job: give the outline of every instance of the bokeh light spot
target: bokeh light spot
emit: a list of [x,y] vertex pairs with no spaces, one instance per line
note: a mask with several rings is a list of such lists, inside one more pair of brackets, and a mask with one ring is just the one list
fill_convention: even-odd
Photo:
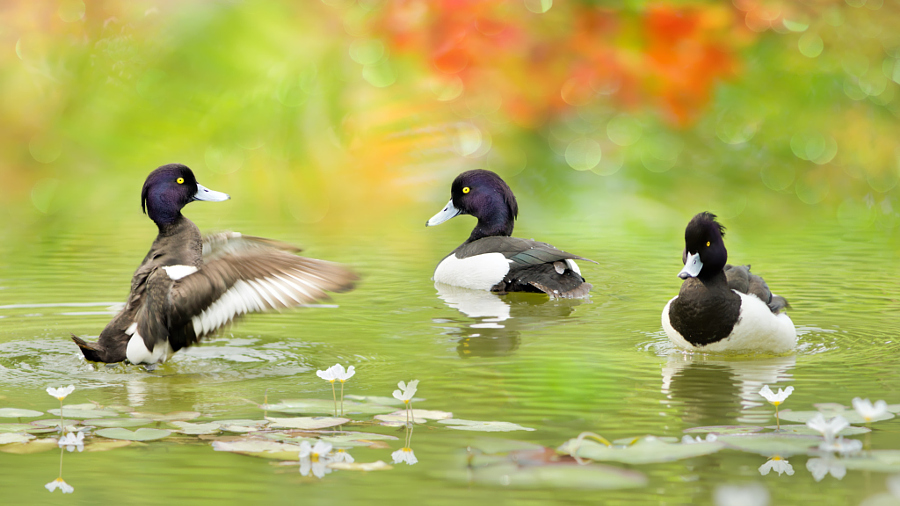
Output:
[[875,213],[871,206],[865,202],[851,198],[847,198],[838,206],[837,213],[837,217],[840,224],[846,228],[855,229],[860,229],[867,228],[873,224],[875,220]]
[[824,43],[822,39],[818,34],[811,32],[807,32],[800,37],[798,43],[798,48],[802,55],[811,58],[818,57],[822,52],[824,48]]
[[246,158],[244,151],[239,148],[229,148],[211,145],[206,148],[204,159],[208,168],[213,171],[224,174],[236,172],[242,168]]
[[61,19],[65,22],[72,22],[77,21],[83,18],[85,13],[85,3],[81,0],[61,0],[57,12]]
[[430,80],[429,85],[430,89],[435,95],[438,101],[450,101],[460,96],[464,90],[464,85],[461,78],[456,75],[444,76],[436,77]]
[[799,18],[793,19],[783,18],[782,21],[783,26],[788,30],[792,32],[798,32],[796,33],[805,32],[809,28],[810,24],[808,19],[803,18]]
[[652,138],[646,139],[640,145],[641,150],[640,158],[642,163],[646,169],[652,172],[661,173],[670,170],[676,163],[683,148],[683,142],[679,137],[664,135],[659,135]]
[[553,4],[553,0],[524,0],[525,8],[532,12],[540,14],[545,13],[550,10]]
[[349,51],[350,57],[357,63],[364,65],[374,64],[380,60],[385,55],[385,49],[383,43],[376,39],[364,39],[362,40],[356,40],[351,43]]
[[628,115],[622,114],[610,120],[607,126],[607,135],[611,141],[620,146],[629,146],[634,144],[640,140],[643,132],[643,128],[638,120]]
[[61,154],[61,145],[59,141],[48,136],[34,136],[29,143],[29,150],[32,157],[37,161],[44,164],[48,164],[57,160]]
[[608,176],[616,173],[623,167],[625,159],[623,150],[607,150],[606,154],[601,158],[600,162],[591,170],[596,174],[603,176]]
[[32,203],[37,210],[46,214],[50,209],[54,197],[59,184],[59,180],[52,178],[46,178],[37,181],[34,185],[31,192],[31,197]]
[[776,191],[781,191],[787,189],[793,183],[795,176],[795,170],[793,166],[786,164],[768,164],[761,167],[760,174],[763,183],[769,188]]
[[569,166],[576,170],[581,171],[591,170],[598,165],[602,157],[602,151],[600,145],[596,140],[583,138],[570,142],[565,153],[565,158]]
[[362,75],[365,80],[372,85],[379,88],[387,87],[393,84],[396,80],[392,67],[386,59],[385,59],[373,64],[363,66]]
[[866,0],[845,0],[847,4],[851,6],[852,7],[858,7],[856,8],[862,7],[866,4]]
[[716,136],[724,143],[733,145],[745,143],[754,137],[758,129],[757,122],[749,120],[732,113],[726,112],[720,116],[716,124]]
[[483,142],[483,135],[481,129],[471,123],[464,122],[456,124],[456,131],[452,138],[454,150],[460,155],[465,156],[471,156],[476,154],[482,146]]
[[447,74],[455,74],[465,69],[469,61],[468,55],[462,48],[454,47],[434,55],[433,60],[434,66],[440,71]]
[[829,192],[829,185],[827,177],[822,173],[822,169],[808,171],[798,178],[795,183],[795,192],[798,198],[803,202],[809,205],[817,204],[826,198]]
[[571,78],[562,85],[560,93],[562,99],[568,104],[574,106],[580,106],[588,104],[593,99],[594,91],[589,84],[577,78]]

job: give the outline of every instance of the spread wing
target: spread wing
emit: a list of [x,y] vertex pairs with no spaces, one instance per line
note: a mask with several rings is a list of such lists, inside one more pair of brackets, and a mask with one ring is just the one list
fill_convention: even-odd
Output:
[[[327,292],[340,292],[350,290],[358,278],[354,273],[341,265],[326,261],[296,256],[283,250],[257,244],[249,247],[242,247],[229,254],[220,253],[194,271],[192,266],[159,267],[149,276],[146,302],[136,317],[137,329],[148,349],[167,338],[174,351],[188,346],[246,313],[300,306],[328,298]],[[249,242],[258,242],[256,237]]]
[[213,259],[228,255],[263,249],[274,249],[298,254],[303,249],[294,245],[270,239],[253,236],[244,235],[238,232],[224,231],[205,235],[202,239],[202,253],[204,262],[208,262]]

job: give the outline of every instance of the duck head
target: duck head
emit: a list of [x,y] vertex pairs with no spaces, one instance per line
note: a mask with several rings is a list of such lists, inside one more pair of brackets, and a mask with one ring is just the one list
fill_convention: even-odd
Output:
[[230,199],[229,195],[208,189],[198,183],[193,173],[187,166],[180,164],[168,164],[160,167],[153,171],[147,178],[143,186],[141,197],[142,210],[162,229],[178,220],[181,215],[181,209],[193,200],[222,201]]
[[727,252],[723,239],[725,228],[716,221],[716,216],[708,212],[704,212],[696,215],[688,224],[685,231],[685,248],[683,252],[683,261],[685,266],[678,275],[682,279],[687,279],[691,277],[697,277],[701,279],[709,279],[722,270],[727,262]]
[[518,209],[515,197],[507,184],[496,173],[486,170],[472,170],[460,174],[451,184],[451,198],[446,207],[426,222],[426,226],[435,226],[461,214],[471,215],[479,220],[467,243],[487,236],[511,236],[514,225],[514,221],[517,217]]

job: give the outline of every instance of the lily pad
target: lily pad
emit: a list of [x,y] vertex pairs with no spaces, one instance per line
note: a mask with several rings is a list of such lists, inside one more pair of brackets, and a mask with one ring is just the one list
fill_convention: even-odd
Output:
[[[352,394],[348,394],[344,396],[345,404],[348,399],[350,400],[389,406],[400,406],[404,405],[404,402],[393,397],[381,396],[363,396]],[[425,401],[425,398],[414,398],[410,402],[415,403]]]
[[[82,404],[64,405],[62,409],[63,417],[78,419],[91,419],[98,418],[117,417],[120,413],[113,410],[99,409],[93,404],[89,403]],[[60,416],[60,409],[57,408],[48,410],[49,413]]]
[[521,426],[513,423],[497,421],[478,421],[450,418],[452,419],[439,420],[438,423],[445,424],[451,429],[471,431],[494,432],[507,432],[520,430],[529,431],[534,431],[535,429]]
[[520,488],[552,488],[602,490],[641,487],[648,483],[645,475],[637,471],[621,469],[616,467],[596,464],[587,465],[565,464],[554,464],[534,466],[519,466],[513,463],[504,463],[475,469],[451,473],[449,477],[464,481],[473,481],[480,484],[496,486]]
[[0,452],[15,454],[33,454],[58,449],[57,439],[52,438],[46,438],[42,439],[37,439],[29,441],[26,443],[14,443],[0,446]]
[[84,420],[83,424],[98,427],[138,427],[154,423],[154,421],[146,418],[116,418],[112,419],[108,418],[109,419],[102,419]]
[[3,445],[13,443],[25,443],[36,437],[32,435],[25,433],[2,433],[0,436],[0,445]]
[[721,450],[725,445],[719,441],[688,444],[676,443],[667,443],[655,437],[650,436],[641,439],[632,445],[624,447],[614,446],[609,446],[589,440],[571,439],[558,448],[559,452],[583,458],[601,461],[614,461],[629,464],[643,464],[667,462],[711,454]]
[[730,426],[725,425],[721,426],[711,426],[697,427],[686,429],[682,432],[689,434],[698,433],[710,433],[718,435],[725,434],[739,434],[754,433],[762,431],[764,427],[756,426]]
[[[785,409],[778,414],[781,420],[800,423],[805,423],[817,415],[822,414],[827,418],[839,415],[844,417],[850,424],[867,424],[864,418],[854,411],[850,410],[822,412],[818,411],[796,411]],[[888,420],[895,417],[894,413],[888,413],[870,421],[873,422]]]
[[131,445],[136,441],[128,440],[124,440],[112,439],[108,440],[96,441],[86,445],[84,451],[87,452],[96,452],[107,451]]
[[485,437],[481,437],[469,444],[469,447],[480,451],[486,454],[505,454],[518,451],[541,451],[544,447],[534,443],[522,441],[499,438]]
[[383,423],[380,425],[391,426],[404,426],[408,421],[417,424],[423,424],[427,421],[423,418],[416,418],[412,417],[408,418],[405,414],[401,415],[395,414],[384,414],[380,415],[376,415],[373,417]]
[[189,412],[181,411],[179,412],[173,412],[164,414],[149,412],[132,412],[130,416],[137,418],[144,418],[159,422],[185,421],[194,419],[200,417],[202,413],[196,412]]
[[26,432],[30,429],[35,429],[35,426],[30,424],[16,423],[9,423],[5,424],[0,424],[0,433],[21,432]]
[[[623,438],[617,439],[612,441],[612,445],[623,446],[629,446],[634,444],[641,440],[644,437],[649,437],[647,436],[635,436],[637,437]],[[681,441],[681,440],[675,437],[667,436],[649,436],[654,437],[658,440],[667,443],[677,443]]]
[[177,432],[190,435],[211,434],[218,433],[220,430],[220,426],[217,422],[203,423],[195,423],[176,421],[169,424],[179,428]]
[[[779,433],[799,434],[803,435],[822,436],[819,431],[812,429],[805,425],[782,424],[780,427],[776,425],[765,427],[768,429],[772,429]],[[847,436],[858,435],[870,432],[872,430],[866,427],[849,426],[839,432],[838,435]]]
[[331,443],[336,447],[363,447],[383,445],[382,441],[395,441],[400,439],[395,436],[373,433],[352,432],[354,433],[344,433],[332,436],[320,436],[320,440]]
[[245,433],[259,431],[265,429],[270,422],[267,420],[257,420],[240,419],[236,420],[228,420],[216,421],[222,431],[240,433]]
[[0,408],[0,418],[29,418],[33,417],[42,416],[43,412],[25,409],[13,408]]
[[379,461],[367,463],[352,462],[337,462],[328,464],[327,467],[338,470],[357,471],[367,471],[390,470],[394,467],[380,460]]
[[[313,399],[302,399],[300,400],[288,400],[275,404],[263,405],[262,407],[270,411],[293,414],[319,414],[332,415],[335,411],[335,406],[333,400]],[[361,402],[349,401],[345,398],[343,405],[343,412],[345,415],[356,414],[382,414],[394,412],[397,407],[378,404],[367,402]],[[338,410],[340,410],[340,403],[338,403]]]
[[105,428],[94,431],[94,434],[107,438],[112,439],[135,441],[146,441],[160,439],[169,436],[172,432],[168,430],[149,428],[140,428],[134,431],[123,428]]
[[808,449],[818,445],[822,442],[822,438],[818,437],[794,434],[779,434],[768,433],[764,434],[724,435],[719,437],[717,441],[726,444],[731,448],[768,457],[776,456],[789,457],[793,455],[806,453]]
[[[437,411],[433,410],[413,409],[411,412],[411,416],[416,418],[417,420],[421,419],[430,420],[444,420],[453,418],[453,414],[450,412]],[[389,414],[391,415],[405,416],[407,410],[401,410]]]
[[847,469],[858,470],[866,470],[879,472],[894,473],[900,472],[900,450],[872,450],[864,452],[860,455],[851,457],[842,458],[837,461],[843,464]]
[[299,454],[300,446],[291,444],[281,443],[266,440],[254,439],[253,440],[233,441],[214,441],[212,445],[215,451],[223,451],[265,458],[280,460],[288,460],[297,459]]
[[308,417],[280,418],[268,417],[272,428],[278,428],[303,429],[312,430],[336,426],[349,422],[351,419],[344,418],[322,417]]

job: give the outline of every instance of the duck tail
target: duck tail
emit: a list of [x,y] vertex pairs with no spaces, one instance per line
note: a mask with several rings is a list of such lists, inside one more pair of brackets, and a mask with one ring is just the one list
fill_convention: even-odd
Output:
[[97,347],[97,343],[91,343],[87,342],[75,335],[71,334],[73,341],[78,345],[86,360],[97,362],[105,362],[100,358],[101,350]]

